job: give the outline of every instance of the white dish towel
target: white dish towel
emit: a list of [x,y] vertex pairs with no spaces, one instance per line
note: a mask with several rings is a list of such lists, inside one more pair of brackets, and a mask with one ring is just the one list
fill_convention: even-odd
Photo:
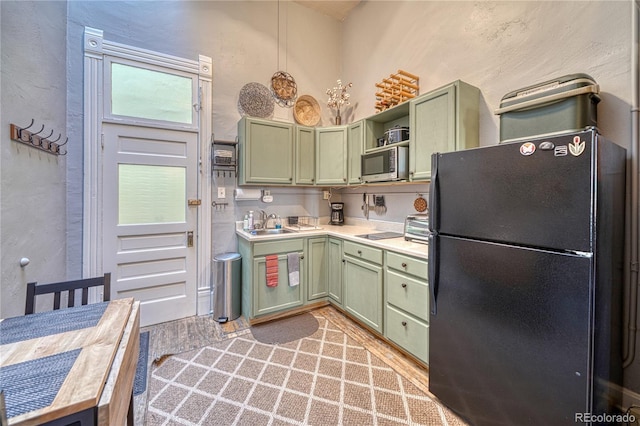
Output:
[[291,287],[298,286],[300,282],[299,275],[299,266],[300,258],[298,252],[287,253],[288,266],[289,286]]

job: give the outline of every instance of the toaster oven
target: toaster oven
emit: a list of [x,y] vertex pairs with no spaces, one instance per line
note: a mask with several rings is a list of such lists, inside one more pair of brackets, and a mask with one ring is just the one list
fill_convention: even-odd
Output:
[[406,241],[413,241],[427,244],[430,233],[429,226],[428,214],[413,214],[407,216],[405,220],[404,231],[404,237]]

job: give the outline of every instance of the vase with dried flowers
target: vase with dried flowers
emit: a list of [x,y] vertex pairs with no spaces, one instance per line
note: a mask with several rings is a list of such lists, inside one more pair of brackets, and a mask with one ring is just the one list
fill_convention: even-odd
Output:
[[352,87],[352,83],[343,86],[341,80],[337,80],[337,85],[331,89],[327,89],[326,94],[330,96],[326,104],[331,108],[336,108],[336,113],[335,124],[340,126],[341,122],[341,118],[340,111],[342,106],[346,106],[350,104],[349,100],[350,96],[347,92],[348,88]]

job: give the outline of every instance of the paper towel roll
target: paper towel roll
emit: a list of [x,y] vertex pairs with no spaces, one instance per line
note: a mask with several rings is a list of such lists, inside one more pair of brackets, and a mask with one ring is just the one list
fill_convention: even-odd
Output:
[[238,188],[234,190],[234,194],[235,200],[258,200],[261,198],[262,192],[260,189],[244,189]]

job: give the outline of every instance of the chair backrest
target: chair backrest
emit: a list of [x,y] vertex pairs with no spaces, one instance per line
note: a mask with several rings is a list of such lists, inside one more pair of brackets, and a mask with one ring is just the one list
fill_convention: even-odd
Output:
[[75,302],[75,290],[82,290],[81,304],[85,306],[88,302],[88,290],[90,287],[103,286],[103,301],[110,301],[110,273],[105,273],[104,276],[70,281],[38,285],[35,281],[27,284],[27,293],[25,314],[30,314],[34,313],[36,296],[43,294],[54,294],[54,310],[60,309],[60,305],[61,293],[67,291],[68,293],[68,307],[73,307]]

